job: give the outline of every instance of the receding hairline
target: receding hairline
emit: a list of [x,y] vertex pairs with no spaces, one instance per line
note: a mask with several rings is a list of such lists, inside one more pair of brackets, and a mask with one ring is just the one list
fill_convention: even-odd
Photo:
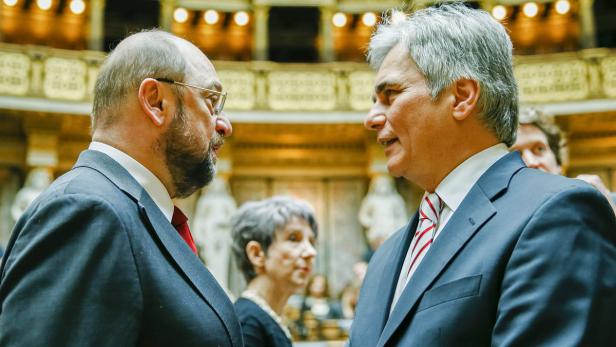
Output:
[[[118,56],[131,55],[138,56],[142,50],[152,46],[152,42],[157,43],[162,42],[173,45],[180,53],[184,58],[186,65],[186,69],[185,73],[189,75],[196,71],[198,73],[204,71],[195,62],[200,61],[205,62],[205,68],[207,73],[216,73],[213,65],[207,56],[201,50],[188,40],[174,35],[165,31],[157,29],[138,32],[127,37],[118,44],[110,54],[109,59],[113,59]],[[220,82],[216,81],[209,81],[212,87],[220,88]]]

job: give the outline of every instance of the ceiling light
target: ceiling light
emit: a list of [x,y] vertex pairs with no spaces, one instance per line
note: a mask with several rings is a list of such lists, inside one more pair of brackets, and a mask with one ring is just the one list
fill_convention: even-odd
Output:
[[173,16],[175,21],[179,23],[183,23],[187,21],[188,19],[188,12],[186,9],[182,8],[177,8],[174,12]]
[[340,28],[345,26],[347,22],[347,18],[345,14],[340,12],[337,13],[333,15],[332,21],[333,25]]
[[234,14],[234,22],[239,26],[243,26],[247,25],[249,21],[249,17],[247,13],[243,11],[239,11]]
[[526,16],[530,18],[535,17],[538,13],[538,6],[537,4],[533,2],[529,2],[529,3],[524,4],[523,8],[523,12]]
[[562,15],[568,13],[571,7],[570,2],[567,0],[558,0],[555,4],[555,8],[556,12]]
[[52,1],[50,0],[37,0],[37,6],[42,10],[49,10],[52,6]]
[[17,4],[17,0],[3,0],[4,4],[11,7],[16,5]]
[[77,15],[82,14],[85,10],[85,2],[82,0],[72,0],[69,5],[71,12]]
[[375,25],[377,21],[377,19],[376,15],[372,12],[366,12],[362,17],[362,21],[365,26],[369,26],[370,27]]
[[507,10],[504,6],[500,5],[497,5],[492,8],[492,15],[495,19],[499,20],[503,20],[506,16],[507,14]]
[[217,11],[215,10],[207,10],[204,14],[203,16],[204,20],[206,23],[211,25],[216,24],[219,20],[219,15]]

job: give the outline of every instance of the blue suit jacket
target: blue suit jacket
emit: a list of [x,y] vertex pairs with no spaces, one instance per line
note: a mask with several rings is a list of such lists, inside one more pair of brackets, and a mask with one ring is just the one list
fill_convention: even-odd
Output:
[[526,167],[515,151],[507,155],[492,166],[472,188],[419,265],[390,315],[390,305],[404,258],[417,224],[417,216],[381,246],[372,258],[363,284],[350,339],[351,346],[578,346],[616,346],[616,219],[606,200],[597,190],[581,181],[547,174]]
[[143,188],[116,162],[104,154],[96,151],[84,151],[72,170],[55,181],[32,205],[18,221],[9,242],[0,272],[0,346],[237,346],[243,345],[240,328],[232,304],[213,277],[181,238]]

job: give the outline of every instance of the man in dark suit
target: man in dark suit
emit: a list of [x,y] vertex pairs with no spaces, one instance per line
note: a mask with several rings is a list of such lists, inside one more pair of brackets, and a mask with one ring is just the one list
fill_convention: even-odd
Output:
[[[564,174],[563,162],[567,154],[564,147],[563,135],[561,129],[554,123],[553,119],[535,107],[522,107],[520,111],[519,124],[516,141],[510,149],[519,151],[523,160],[528,167],[537,169],[554,174]],[[575,177],[592,185],[602,193],[608,201],[616,214],[616,199],[613,193],[609,191],[600,177],[594,174],[582,174]]]
[[0,346],[239,346],[243,344],[239,324],[227,295],[199,260],[185,217],[173,204],[171,198],[188,196],[212,180],[217,149],[231,132],[231,125],[222,112],[225,94],[212,64],[203,53],[189,42],[162,31],[146,31],[131,36],[120,43],[103,64],[95,86],[92,120],[93,136],[90,148],[82,153],[73,169],[55,181],[28,209],[15,225],[0,272]]
[[548,174],[527,168],[517,152],[509,153],[507,147],[515,141],[517,122],[517,91],[512,68],[512,46],[505,29],[484,11],[467,8],[460,3],[419,10],[402,22],[381,25],[371,40],[368,58],[377,71],[373,106],[365,121],[366,128],[377,132],[377,141],[383,145],[390,173],[416,183],[426,191],[418,212],[408,225],[390,237],[372,257],[362,288],[350,337],[351,346],[597,346],[615,345],[616,337],[612,316],[616,309],[616,219],[607,202],[597,190],[581,181]]

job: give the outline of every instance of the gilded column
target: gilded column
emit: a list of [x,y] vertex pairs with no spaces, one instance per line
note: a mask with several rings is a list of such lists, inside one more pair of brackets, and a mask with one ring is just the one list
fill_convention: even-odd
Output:
[[255,29],[254,33],[253,56],[253,60],[268,60],[268,30],[269,10],[269,6],[259,5],[255,5],[254,7]]
[[[3,18],[3,6],[0,6],[0,18]],[[4,41],[3,40],[2,30],[0,30],[0,42]]]
[[581,32],[580,42],[582,48],[593,48],[597,46],[596,37],[595,18],[594,20],[593,8],[594,0],[580,0],[579,5],[579,16],[580,20]]
[[320,17],[321,21],[319,31],[320,29],[320,42],[319,51],[320,61],[325,62],[330,62],[335,60],[334,47],[334,41],[332,29],[332,21],[334,10],[331,6],[321,6],[320,9]]
[[160,8],[159,25],[161,29],[170,32],[173,18],[173,13],[175,5],[175,0],[160,0]]
[[104,51],[104,20],[105,0],[92,0],[89,2],[90,6],[89,35],[88,40],[88,50]]

